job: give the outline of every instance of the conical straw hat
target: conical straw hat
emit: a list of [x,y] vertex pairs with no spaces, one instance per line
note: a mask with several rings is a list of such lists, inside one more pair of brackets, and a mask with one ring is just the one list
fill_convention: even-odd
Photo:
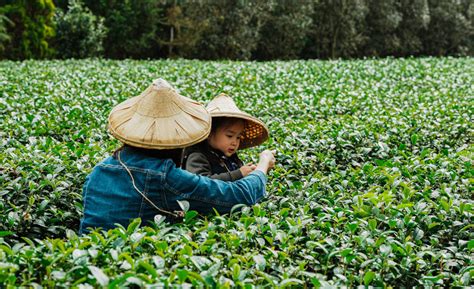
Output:
[[203,105],[179,94],[175,90],[168,82],[162,79],[157,79],[143,92],[139,95],[125,101],[113,108],[109,116],[109,129],[112,135],[124,143],[132,146],[151,149],[170,149],[187,147],[206,139],[211,130],[211,118]]
[[269,135],[269,130],[263,122],[247,113],[242,111],[237,107],[235,103],[231,97],[225,94],[221,94],[216,97],[208,104],[206,108],[210,113],[212,117],[231,117],[244,119],[246,123],[245,127],[240,144],[239,149],[242,149],[257,146],[267,140]]

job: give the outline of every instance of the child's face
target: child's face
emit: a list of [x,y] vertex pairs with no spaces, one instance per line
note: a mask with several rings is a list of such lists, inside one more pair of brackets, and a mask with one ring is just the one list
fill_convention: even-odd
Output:
[[229,157],[233,155],[237,150],[239,148],[241,135],[243,133],[245,125],[243,121],[237,121],[232,124],[225,126],[218,127],[215,132],[211,133],[208,139],[209,144],[213,148],[221,151],[225,156]]

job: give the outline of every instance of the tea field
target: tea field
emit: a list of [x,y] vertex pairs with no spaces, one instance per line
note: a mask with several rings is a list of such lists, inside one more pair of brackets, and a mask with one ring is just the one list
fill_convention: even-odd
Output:
[[[374,59],[343,61],[208,62],[187,60],[136,61],[89,60],[0,62],[0,287],[67,288],[178,287],[246,288],[259,287],[355,287],[359,286],[392,287],[458,287],[474,285],[474,58],[415,58],[409,59]],[[158,76],[168,80],[184,95],[205,103],[222,91],[232,95],[240,107],[266,121],[271,131],[271,139],[259,148],[241,152],[244,161],[257,160],[259,150],[277,149],[277,167],[270,173],[267,187],[268,197],[257,206],[236,208],[230,215],[200,216],[190,210],[182,223],[170,224],[158,216],[148,227],[135,220],[126,228],[121,227],[105,232],[97,230],[83,237],[77,234],[82,208],[81,188],[86,176],[96,164],[118,147],[119,143],[106,133],[107,116],[114,105],[141,92]]]

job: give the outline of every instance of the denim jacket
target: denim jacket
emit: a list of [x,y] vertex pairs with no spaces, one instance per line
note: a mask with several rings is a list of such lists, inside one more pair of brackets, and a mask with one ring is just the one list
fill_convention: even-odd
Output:
[[[267,179],[265,174],[260,171],[254,171],[246,177],[234,182],[226,182],[190,173],[177,167],[171,159],[161,159],[148,156],[131,147],[127,147],[120,152],[121,161],[127,166],[134,178],[136,187],[142,192],[157,206],[168,211],[180,210],[177,200],[187,200],[190,205],[190,210],[195,210],[201,213],[211,213],[214,207],[219,213],[229,212],[234,205],[239,204],[253,205],[266,195],[265,186]],[[84,216],[81,220],[80,233],[87,233],[89,227],[100,227],[104,229],[114,228],[116,223],[127,226],[132,218],[141,217],[144,223],[152,220],[156,214],[162,214],[135,190],[130,176],[126,170],[115,157],[110,156],[97,165],[87,177],[83,189]]]

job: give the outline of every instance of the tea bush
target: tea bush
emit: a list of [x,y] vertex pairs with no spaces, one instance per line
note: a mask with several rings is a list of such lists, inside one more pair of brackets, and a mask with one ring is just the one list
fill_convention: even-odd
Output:
[[[35,287],[163,287],[171,285],[205,287],[311,287],[372,285],[381,287],[420,286],[460,286],[473,284],[474,274],[473,128],[474,62],[472,58],[393,59],[343,61],[207,62],[186,60],[140,61],[89,60],[0,62],[0,284],[6,287],[30,286]],[[106,117],[113,106],[145,89],[157,76],[167,79],[184,95],[206,102],[222,91],[231,94],[241,108],[258,116],[268,124],[272,137],[262,147],[242,152],[243,159],[254,161],[262,148],[276,149],[278,165],[269,175],[268,197],[257,206],[237,208],[231,215],[196,216],[194,211],[188,212],[183,223],[171,225],[158,215],[150,226],[141,226],[138,218],[126,228],[119,227],[108,232],[96,231],[82,238],[76,234],[82,211],[81,186],[94,165],[110,154],[120,144],[106,133]]]

